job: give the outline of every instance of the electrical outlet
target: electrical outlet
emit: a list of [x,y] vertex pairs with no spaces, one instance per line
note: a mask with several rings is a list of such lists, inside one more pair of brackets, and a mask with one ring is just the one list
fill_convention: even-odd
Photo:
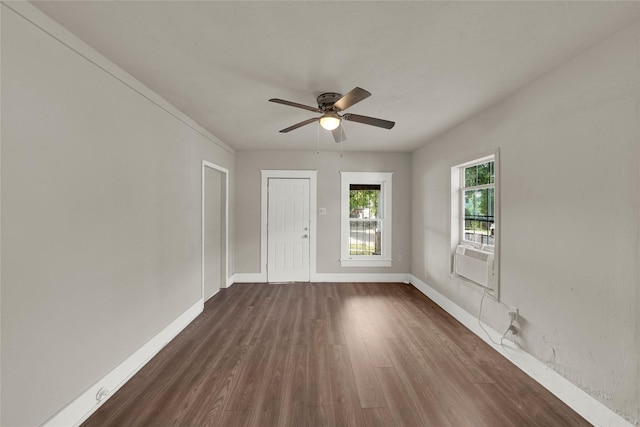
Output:
[[404,261],[403,260],[403,255],[399,254],[397,257],[397,261],[400,262]]
[[520,332],[519,331],[518,327],[514,325],[510,325],[509,327],[509,331],[513,334],[511,335],[516,335]]
[[511,322],[514,322],[518,320],[519,312],[518,308],[512,307],[509,311],[509,315]]

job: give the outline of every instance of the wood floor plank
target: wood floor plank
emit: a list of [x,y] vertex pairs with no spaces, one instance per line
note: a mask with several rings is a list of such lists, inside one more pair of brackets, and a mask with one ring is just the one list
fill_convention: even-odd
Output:
[[412,398],[410,391],[399,377],[395,368],[374,368],[381,386],[393,420],[395,425],[410,427],[423,427],[423,422],[419,415],[416,399]]
[[393,360],[395,371],[407,392],[418,408],[417,411],[420,418],[425,425],[446,426],[457,426],[457,424],[451,422],[443,408],[444,401],[441,398],[442,389],[437,381],[437,376],[440,372],[434,367],[423,364],[420,353],[408,351],[401,345],[390,345],[396,340],[388,339],[386,341],[389,345],[389,352]]
[[342,325],[347,343],[347,347],[351,364],[351,368],[354,377],[361,408],[379,408],[386,407],[386,403],[373,369],[373,365],[369,357],[369,354],[356,322],[352,321],[344,321]]
[[308,406],[329,406],[333,404],[331,388],[330,365],[327,345],[308,345],[307,366],[307,397],[306,401]]
[[306,426],[311,427],[336,427],[336,422],[334,412],[334,408],[332,404],[328,406],[312,406],[308,407],[308,413]]
[[347,316],[343,312],[340,301],[334,297],[325,298],[325,303],[327,315],[326,321],[327,333],[327,343],[334,345],[341,345],[346,344],[342,323]]
[[362,415],[358,392],[347,347],[340,345],[331,345],[329,348],[329,360],[331,379],[331,387],[336,425],[343,426],[363,426],[364,422]]
[[314,346],[327,346],[330,340],[329,337],[328,323],[327,319],[324,318],[320,319],[311,319],[310,329],[311,339]]
[[366,427],[395,427],[396,423],[394,421],[390,411],[387,407],[382,408],[363,408],[362,410],[364,422]]
[[372,339],[369,337],[363,338],[366,347],[373,367],[393,367],[393,364],[391,358],[388,353],[387,349],[382,340],[378,339]]
[[251,415],[251,411],[224,411],[221,418],[219,425],[227,427],[247,427]]
[[589,426],[586,421],[410,285],[395,283],[309,283],[257,284],[253,283],[223,289],[206,303],[204,311],[86,421],[83,426],[109,427],[144,426],[202,426],[217,427],[240,426],[281,427],[364,426],[463,426],[486,427]]
[[237,356],[231,349],[231,340],[228,334],[221,333],[209,335],[201,341],[191,354],[178,363],[183,367],[180,380],[175,382],[169,399],[164,400],[156,415],[167,420],[174,420],[173,424],[178,423],[189,416],[190,405],[200,400],[201,393],[206,390],[206,382],[211,378],[208,374],[209,369],[215,372],[222,371],[224,366]]
[[209,424],[214,425],[220,418],[235,385],[243,368],[244,363],[249,352],[249,346],[237,346],[228,352],[228,358],[226,363],[221,368],[211,367],[207,369],[207,381],[203,384],[202,393],[199,398],[195,399],[189,411],[189,416],[184,420],[190,422],[194,425],[205,425]]
[[277,331],[277,345],[287,347],[295,344],[296,336],[296,323],[301,321],[301,312],[299,312],[298,308],[300,304],[300,297],[296,297],[296,292],[294,288],[287,288],[287,293],[283,296],[286,298],[276,325]]
[[228,411],[249,411],[255,408],[257,397],[261,385],[265,378],[264,366],[267,365],[273,346],[263,345],[253,345],[246,364],[244,365],[225,408]]
[[302,426],[306,425],[307,419],[307,377],[308,373],[307,368],[307,347],[302,345],[293,345],[288,348],[287,358],[285,362],[284,374],[282,388],[282,396],[280,412],[280,417],[278,423],[278,427],[298,426]]
[[284,392],[283,387],[284,371],[286,366],[287,350],[276,346],[271,353],[268,363],[262,367],[265,371],[263,380],[255,397],[256,401],[249,424],[250,426],[259,427],[266,425],[273,426],[278,425]]

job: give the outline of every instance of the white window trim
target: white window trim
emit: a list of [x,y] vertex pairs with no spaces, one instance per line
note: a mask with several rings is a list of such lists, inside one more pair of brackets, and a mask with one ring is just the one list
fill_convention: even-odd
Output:
[[[450,223],[449,272],[450,278],[475,288],[483,288],[483,286],[468,280],[454,273],[454,255],[458,245],[474,246],[480,249],[494,252],[494,270],[493,289],[487,289],[487,295],[499,301],[500,285],[500,235],[502,231],[500,220],[500,163],[499,148],[491,151],[461,161],[451,166],[450,205]],[[494,162],[494,220],[495,226],[494,247],[479,245],[462,239],[464,235],[462,229],[463,204],[461,191],[462,175],[461,169],[493,160]]]
[[[391,267],[392,263],[392,172],[340,172],[341,176],[341,256],[340,261],[342,267]],[[381,185],[382,193],[382,213],[381,218],[383,222],[382,247],[381,255],[349,255],[349,190],[351,184],[377,184]]]

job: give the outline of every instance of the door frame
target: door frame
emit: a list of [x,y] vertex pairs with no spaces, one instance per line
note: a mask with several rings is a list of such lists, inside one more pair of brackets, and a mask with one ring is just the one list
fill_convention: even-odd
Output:
[[207,168],[213,169],[222,173],[225,184],[224,210],[225,214],[224,232],[225,238],[225,246],[224,279],[221,284],[221,289],[226,288],[230,285],[229,264],[229,170],[223,167],[209,161],[203,160],[201,174],[201,297],[204,301],[205,296],[204,292],[205,284],[205,173]]
[[260,276],[263,282],[268,282],[267,261],[267,246],[268,194],[268,180],[271,178],[294,178],[309,179],[309,272],[310,280],[313,281],[316,276],[316,240],[317,188],[317,170],[261,170],[261,225]]

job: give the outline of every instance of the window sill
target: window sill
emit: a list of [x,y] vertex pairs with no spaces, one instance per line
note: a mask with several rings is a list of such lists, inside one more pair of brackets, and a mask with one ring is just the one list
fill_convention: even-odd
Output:
[[470,241],[465,240],[458,242],[458,245],[470,247],[474,248],[478,250],[488,252],[495,253],[495,245],[478,244],[478,243]]
[[392,259],[369,259],[365,260],[351,259],[340,259],[341,267],[392,267]]

